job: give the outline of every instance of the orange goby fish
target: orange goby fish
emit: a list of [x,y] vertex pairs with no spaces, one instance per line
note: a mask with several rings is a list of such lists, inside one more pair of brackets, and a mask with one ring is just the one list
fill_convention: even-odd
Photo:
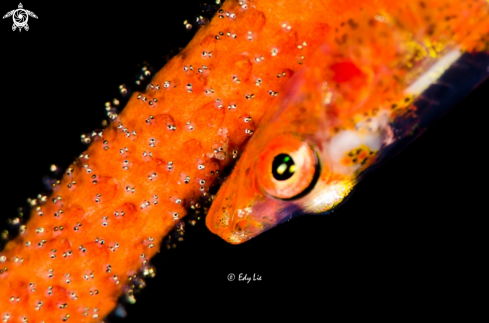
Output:
[[456,1],[390,2],[365,5],[362,11],[333,27],[334,31],[325,35],[324,42],[307,63],[290,81],[280,97],[267,112],[260,127],[250,141],[232,173],[218,193],[206,218],[207,227],[228,242],[238,244],[248,240],[277,225],[305,213],[314,214],[328,213],[340,205],[351,193],[355,186],[369,171],[388,159],[418,136],[440,116],[489,76],[489,4],[485,1]]

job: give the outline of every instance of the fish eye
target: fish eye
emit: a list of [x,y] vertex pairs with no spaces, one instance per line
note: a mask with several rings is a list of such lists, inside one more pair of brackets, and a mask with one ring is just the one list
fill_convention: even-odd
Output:
[[272,165],[272,174],[275,179],[281,181],[286,180],[293,176],[295,172],[296,167],[294,162],[291,156],[287,154],[278,154],[274,159]]
[[293,134],[284,134],[273,138],[264,148],[257,161],[257,180],[260,187],[267,195],[283,200],[291,200],[296,199],[305,195],[314,187],[319,177],[320,170],[318,156],[311,146],[302,138]]

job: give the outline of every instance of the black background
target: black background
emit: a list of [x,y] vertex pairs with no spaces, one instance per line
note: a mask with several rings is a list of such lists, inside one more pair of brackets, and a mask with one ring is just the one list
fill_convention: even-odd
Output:
[[[376,303],[372,310],[388,305],[423,307],[439,297],[450,299],[475,284],[474,273],[478,267],[481,248],[486,186],[487,120],[483,115],[488,107],[489,82],[486,82],[400,154],[362,181],[347,203],[329,216],[303,216],[280,226],[242,245],[229,245],[209,232],[202,221],[196,228],[187,228],[185,239],[175,250],[164,251],[155,258],[157,277],[150,280],[134,305],[127,306],[128,316],[123,322],[139,321],[143,318],[158,322],[170,319],[215,317],[226,311],[231,318],[252,315],[260,308],[268,309],[272,313],[285,313],[305,305],[309,314],[319,313],[337,303],[348,304],[354,299]],[[98,2],[43,4],[37,1],[23,1],[24,8],[33,11],[40,19],[29,18],[30,31],[11,32],[12,18],[0,20],[1,65],[0,92],[2,202],[0,229],[8,228],[5,219],[16,216],[16,209],[43,190],[41,179],[48,174],[51,163],[66,168],[84,149],[79,136],[99,127],[105,115],[104,104],[116,95],[119,84],[132,82],[139,62],[157,62],[173,48],[184,47],[192,35],[183,26],[183,19],[192,19],[199,10],[200,0],[182,1],[135,2],[128,5],[101,6]],[[262,276],[262,281],[227,281],[228,273]],[[0,15],[18,7],[18,1],[2,1]],[[283,307],[272,308],[271,301],[280,301]]]

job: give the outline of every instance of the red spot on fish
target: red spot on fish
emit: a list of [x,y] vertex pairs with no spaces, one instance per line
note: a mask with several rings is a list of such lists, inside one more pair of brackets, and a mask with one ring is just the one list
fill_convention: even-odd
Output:
[[344,82],[348,81],[356,76],[361,76],[362,72],[358,67],[351,62],[339,62],[341,63],[337,63],[333,64],[330,68],[335,74],[333,78],[334,82]]

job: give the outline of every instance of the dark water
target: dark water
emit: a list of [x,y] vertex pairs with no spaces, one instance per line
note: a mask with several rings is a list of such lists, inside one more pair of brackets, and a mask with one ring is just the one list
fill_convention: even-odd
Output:
[[[487,214],[485,207],[487,115],[489,86],[487,81],[406,149],[361,182],[348,202],[332,214],[322,217],[301,217],[280,226],[240,246],[229,245],[210,233],[202,222],[194,228],[188,228],[185,239],[175,250],[164,251],[153,261],[158,272],[132,306],[127,306],[128,317],[122,322],[159,321],[226,317],[231,320],[235,317],[256,318],[260,308],[268,309],[277,315],[293,311],[328,316],[328,308],[334,304],[378,301],[378,305],[409,303],[414,296],[420,302],[455,297],[477,284],[477,269],[482,258],[483,220]],[[29,18],[30,31],[11,32],[11,21],[1,20],[0,37],[2,44],[0,100],[3,143],[1,157],[3,210],[0,215],[0,230],[6,229],[5,218],[15,216],[17,207],[43,190],[42,180],[52,163],[65,167],[84,149],[79,135],[98,128],[105,115],[104,103],[116,95],[120,84],[134,79],[138,64],[144,61],[159,61],[171,50],[185,45],[191,35],[186,32],[182,22],[197,13],[200,0],[145,4],[138,2],[127,6],[103,7],[96,3],[85,2],[81,5],[24,3],[24,8],[35,12],[39,19]],[[248,277],[261,276],[262,281],[237,281],[240,273]],[[0,5],[1,13],[14,9],[18,4],[11,2]],[[226,280],[229,273],[237,275],[234,283]],[[283,307],[272,307],[272,301],[281,303]]]

